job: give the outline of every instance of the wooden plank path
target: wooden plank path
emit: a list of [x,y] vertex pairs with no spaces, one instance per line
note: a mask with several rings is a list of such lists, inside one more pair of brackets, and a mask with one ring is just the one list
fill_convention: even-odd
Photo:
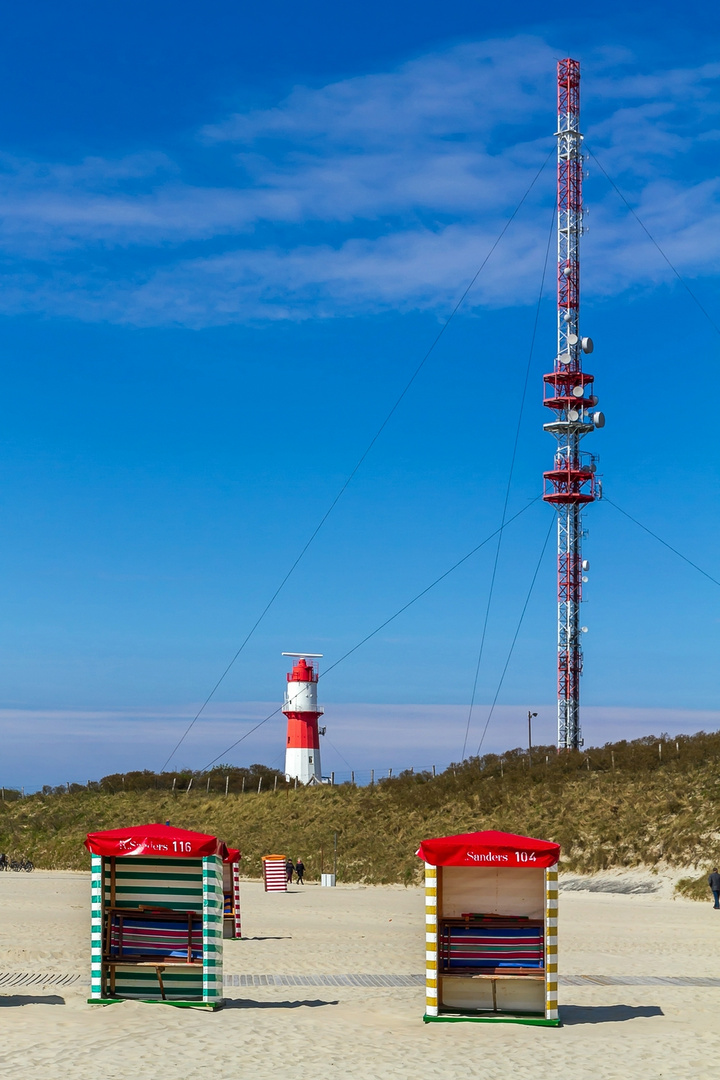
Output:
[[[425,974],[398,975],[394,974],[381,975],[373,974],[303,975],[265,975],[251,974],[231,975],[224,975],[224,985],[234,987],[289,986],[317,986],[408,987],[425,986]],[[566,975],[559,978],[560,985],[568,986],[619,986],[644,985],[720,987],[720,977],[641,976]]]
[[[424,986],[425,974],[351,974],[225,974],[223,980],[224,987],[254,988],[267,987],[378,987],[411,988]],[[566,975],[559,978],[560,984],[566,986],[654,986],[680,987],[720,987],[720,977],[686,976],[646,976]],[[66,987],[89,984],[89,978],[79,974],[24,972],[0,972],[0,994],[5,988],[43,986]]]
[[14,973],[0,973],[0,991],[7,987],[56,986],[71,986],[80,982],[90,983],[86,977],[76,974],[40,973],[16,972]]

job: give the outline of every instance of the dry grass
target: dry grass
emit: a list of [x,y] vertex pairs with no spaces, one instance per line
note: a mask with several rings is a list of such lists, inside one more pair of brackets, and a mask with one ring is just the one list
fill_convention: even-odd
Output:
[[[319,875],[322,848],[327,870],[332,858],[333,834],[338,833],[338,876],[344,882],[411,883],[419,880],[421,866],[414,853],[421,839],[430,836],[492,828],[553,839],[561,844],[563,869],[587,874],[615,867],[703,865],[720,861],[720,733],[688,737],[637,740],[573,754],[557,755],[552,747],[535,749],[532,768],[522,751],[467,761],[436,776],[406,773],[371,787],[322,787],[294,790],[281,783],[276,791],[257,792],[257,782],[243,794],[198,794],[200,776],[191,793],[169,791],[172,774],[157,778],[152,774],[137,774],[129,786],[137,790],[122,790],[121,777],[107,778],[88,790],[77,787],[69,793],[46,793],[0,803],[0,848],[12,855],[24,854],[44,868],[88,868],[90,859],[82,845],[86,832],[167,819],[175,825],[212,833],[242,849],[244,874],[259,876],[261,855],[273,851],[303,857],[310,879]],[[682,885],[683,895],[701,894],[700,886]]]

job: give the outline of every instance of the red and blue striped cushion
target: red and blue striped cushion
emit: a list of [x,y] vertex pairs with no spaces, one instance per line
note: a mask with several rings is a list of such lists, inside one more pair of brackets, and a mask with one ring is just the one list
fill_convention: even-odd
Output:
[[507,927],[499,928],[457,927],[443,927],[441,943],[441,950],[446,969],[473,967],[499,967],[516,966],[541,968],[544,964],[542,927]]
[[[159,919],[141,918],[133,918],[125,916],[123,920],[122,939],[122,955],[129,958],[135,956],[161,956],[187,959],[188,949],[188,929],[186,923]],[[202,928],[198,920],[195,920],[192,931],[192,959],[202,959]],[[120,930],[118,919],[114,916],[111,931],[111,956],[115,957],[119,956]]]

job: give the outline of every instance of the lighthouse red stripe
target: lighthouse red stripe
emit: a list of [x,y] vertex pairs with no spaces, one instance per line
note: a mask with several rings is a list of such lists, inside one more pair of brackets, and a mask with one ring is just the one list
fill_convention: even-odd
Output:
[[286,714],[288,719],[287,738],[287,746],[291,748],[312,749],[319,749],[318,718],[317,713],[299,713],[291,712]]

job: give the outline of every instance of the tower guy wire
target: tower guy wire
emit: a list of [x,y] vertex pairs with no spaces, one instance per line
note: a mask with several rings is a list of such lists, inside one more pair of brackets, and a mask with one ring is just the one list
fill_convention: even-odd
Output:
[[550,522],[525,600],[500,678],[491,707],[488,714],[476,754],[478,757],[497,703],[522,625],[532,594],[553,527],[554,517]]
[[[523,414],[526,398],[532,359],[536,340],[539,317],[544,290],[549,255],[555,221],[556,207],[553,203],[549,232],[537,302],[535,309],[531,338],[511,456],[510,464],[501,517],[501,526],[505,520],[515,464]],[[503,536],[502,530],[498,536],[480,643],[467,719],[461,759],[464,760],[474,706],[487,629]]]
[[[330,672],[341,664],[366,643],[423,597],[491,541],[501,531],[496,529],[423,589],[365,636],[330,665],[319,675],[319,679],[326,677]],[[218,761],[284,709],[280,705],[209,762],[202,771],[207,771]],[[531,500],[520,510],[505,522],[501,528],[506,528],[515,521],[540,500],[540,495]]]
[[587,145],[584,149],[591,157],[643,231],[701,312],[718,335],[720,336],[720,328],[672,262],[661,246],[651,233],[627,198],[606,170],[597,156]]
[[672,552],[689,565],[713,583],[720,586],[720,580],[714,577],[693,561],[628,512],[604,494],[603,502],[608,504],[618,511]]
[[479,267],[459,298],[402,390],[309,537],[233,656],[164,762],[162,770],[166,768],[210,702],[250,640],[351,483],[438,344],[531,192],[553,153],[552,149],[542,163],[488,251]]

